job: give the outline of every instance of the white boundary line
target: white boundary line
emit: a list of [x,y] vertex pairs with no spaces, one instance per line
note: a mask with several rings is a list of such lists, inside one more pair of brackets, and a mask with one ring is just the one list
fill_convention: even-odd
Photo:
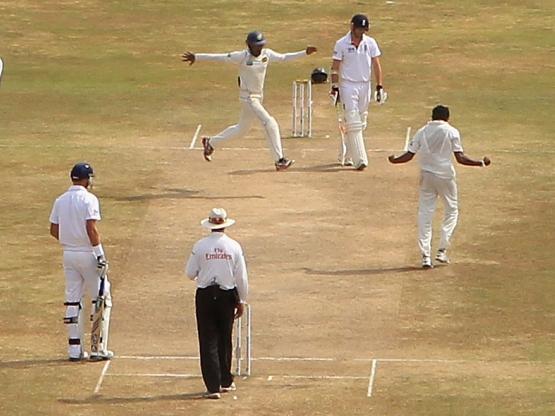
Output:
[[375,381],[377,370],[377,365],[378,361],[377,359],[373,359],[372,361],[371,374],[370,373],[368,388],[367,397],[372,397],[373,388]]
[[107,360],[103,368],[98,381],[94,390],[94,394],[98,394],[100,390],[104,379],[107,374],[107,372],[111,362],[111,360]]
[[200,123],[197,127],[195,132],[192,138],[192,140],[190,144],[189,149],[194,149],[194,147],[196,143],[198,136],[202,127],[202,126]]

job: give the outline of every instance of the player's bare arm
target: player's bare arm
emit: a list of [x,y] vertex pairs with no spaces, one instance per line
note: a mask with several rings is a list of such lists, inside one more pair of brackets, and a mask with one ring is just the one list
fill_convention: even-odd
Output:
[[389,162],[395,164],[405,163],[411,161],[413,158],[415,154],[411,152],[408,151],[403,154],[399,156],[390,155],[388,158]]
[[50,235],[59,240],[59,224],[50,223]]
[[455,157],[458,163],[463,165],[470,166],[474,166],[483,167],[488,166],[491,164],[491,160],[487,157],[485,157],[481,160],[476,160],[472,159],[467,156],[462,152],[454,152]]
[[101,241],[100,240],[100,235],[97,228],[96,223],[98,222],[95,220],[91,220],[91,219],[86,221],[86,231],[92,246],[94,247],[99,245]]
[[241,317],[243,315],[244,311],[244,304],[242,303],[237,303],[235,307],[235,311],[234,318],[237,319]]
[[187,51],[183,53],[181,57],[183,62],[189,62],[189,65],[192,65],[195,61],[196,59],[195,54],[189,51]]
[[373,57],[371,61],[372,61],[372,72],[373,72],[375,76],[376,86],[382,86],[383,84],[383,75],[380,61],[379,57]]

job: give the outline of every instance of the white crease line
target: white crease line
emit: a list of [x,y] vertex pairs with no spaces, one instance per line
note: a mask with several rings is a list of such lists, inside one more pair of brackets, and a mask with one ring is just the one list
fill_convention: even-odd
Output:
[[104,378],[107,374],[108,369],[111,363],[111,360],[107,360],[102,370],[101,374],[94,390],[94,394],[98,394],[101,388]]
[[369,377],[365,376],[347,376],[325,375],[285,375],[275,376],[273,377],[277,377],[293,379],[325,379],[336,380],[334,379],[341,380],[343,379],[348,380],[359,380],[363,379],[365,380]]
[[337,361],[337,359],[333,358],[329,358],[307,357],[259,357],[257,358],[252,358],[252,360],[267,361]]
[[[271,381],[277,378],[290,379],[312,379],[335,380],[356,380],[367,379],[367,376],[353,376],[345,375],[347,376],[331,375],[272,375],[265,377],[267,381]],[[141,377],[164,378],[201,378],[202,376],[198,374],[194,374],[158,373],[110,373],[109,377]]]
[[[260,357],[254,358],[253,356],[252,360],[255,361],[339,361],[335,358],[305,357]],[[201,358],[197,356],[118,356],[117,359],[125,359],[148,360],[198,360]]]
[[202,126],[200,123],[197,127],[195,132],[192,138],[191,145],[190,143],[189,149],[194,149],[194,147],[196,143],[198,136],[202,127]]
[[377,359],[373,359],[372,361],[371,374],[370,373],[368,388],[367,397],[372,397],[374,382],[375,384],[375,379],[377,371],[377,365],[378,361]]

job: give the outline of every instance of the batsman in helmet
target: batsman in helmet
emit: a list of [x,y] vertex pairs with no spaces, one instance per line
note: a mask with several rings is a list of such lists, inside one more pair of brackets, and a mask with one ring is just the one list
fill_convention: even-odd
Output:
[[82,302],[86,291],[94,306],[93,315],[93,329],[91,333],[91,360],[110,360],[114,354],[107,349],[110,314],[112,305],[109,280],[106,275],[107,262],[96,223],[101,219],[99,202],[96,196],[89,191],[92,186],[94,173],[91,165],[87,163],[77,163],[70,172],[72,186],[54,202],[50,217],[50,234],[59,241],[63,249],[63,263],[66,283],[65,292],[65,300],[66,312],[64,320],[68,330],[68,353],[70,361],[79,361],[90,358],[84,347],[85,310]]
[[357,14],[351,18],[350,31],[336,42],[334,49],[331,75],[332,87],[330,94],[334,99],[335,105],[343,105],[344,117],[345,142],[341,144],[339,159],[342,164],[352,165],[358,170],[363,170],[369,165],[363,135],[363,131],[367,128],[368,109],[371,98],[371,78],[373,72],[376,82],[374,98],[378,103],[383,104],[388,97],[383,87],[383,75],[379,57],[381,52],[375,39],[366,35],[370,27],[368,16]]

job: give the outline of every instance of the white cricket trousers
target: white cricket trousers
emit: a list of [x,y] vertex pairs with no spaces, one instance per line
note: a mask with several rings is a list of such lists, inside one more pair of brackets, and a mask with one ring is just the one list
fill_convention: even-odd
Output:
[[216,135],[210,137],[210,143],[214,148],[220,142],[245,135],[249,131],[253,121],[256,119],[260,122],[264,130],[266,139],[273,159],[276,162],[283,157],[283,153],[279,126],[276,120],[268,112],[263,106],[261,97],[250,97],[241,99],[241,112],[239,122],[236,124],[228,127]]
[[442,200],[445,212],[441,228],[441,236],[438,249],[447,249],[456,226],[458,217],[458,204],[457,187],[455,178],[442,178],[432,173],[425,171],[421,171],[421,177],[418,216],[418,243],[422,256],[431,256],[432,226],[432,222],[436,207],[436,202],[438,197]]
[[343,103],[345,115],[345,125],[346,129],[345,140],[340,143],[340,150],[339,159],[352,159],[356,168],[362,164],[368,165],[367,153],[364,142],[363,131],[367,128],[368,108],[370,101],[370,82],[355,82],[341,81],[340,86],[340,98]]
[[[85,305],[91,305],[93,300],[98,294],[100,283],[99,273],[95,256],[92,252],[86,252],[64,251],[63,256],[63,264],[66,283],[65,291],[66,311],[66,319],[71,319],[72,323],[67,323],[69,341],[68,352],[71,357],[79,357],[82,350],[85,319]],[[110,284],[106,277],[104,292],[111,305]],[[82,300],[86,293],[88,302],[83,304]]]

